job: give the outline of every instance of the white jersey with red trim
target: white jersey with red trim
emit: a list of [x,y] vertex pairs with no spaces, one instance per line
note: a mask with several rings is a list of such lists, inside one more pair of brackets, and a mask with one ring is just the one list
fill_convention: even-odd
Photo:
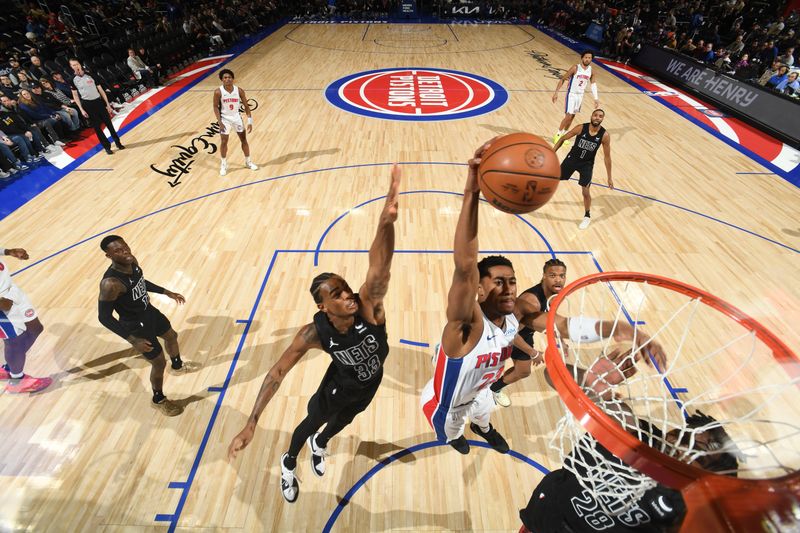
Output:
[[240,94],[237,86],[234,85],[231,92],[226,91],[224,85],[220,85],[220,111],[222,119],[227,119],[230,121],[240,120]]
[[575,95],[583,95],[590,83],[592,72],[592,66],[584,67],[580,63],[575,66],[577,66],[577,70],[570,80],[567,93]]
[[0,259],[0,297],[4,297],[4,294],[8,293],[12,288],[15,285],[10,276],[10,271],[5,263]]
[[473,401],[479,391],[489,386],[503,375],[505,362],[511,355],[513,341],[519,329],[519,322],[513,314],[505,315],[503,328],[498,327],[483,315],[483,329],[480,339],[472,350],[460,359],[448,358],[440,344],[435,357],[435,372],[432,380],[434,397],[422,407],[430,420],[436,411],[448,412],[451,408],[462,406]]

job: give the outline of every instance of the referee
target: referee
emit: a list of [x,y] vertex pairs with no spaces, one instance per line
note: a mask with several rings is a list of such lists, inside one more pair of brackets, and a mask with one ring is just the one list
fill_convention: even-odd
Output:
[[77,104],[83,116],[89,120],[96,133],[98,139],[103,146],[107,154],[112,154],[110,143],[103,132],[102,126],[107,127],[118,149],[125,149],[112,123],[110,115],[112,111],[106,94],[101,85],[97,84],[89,74],[85,72],[80,61],[72,57],[69,62],[74,74],[70,81],[73,99]]

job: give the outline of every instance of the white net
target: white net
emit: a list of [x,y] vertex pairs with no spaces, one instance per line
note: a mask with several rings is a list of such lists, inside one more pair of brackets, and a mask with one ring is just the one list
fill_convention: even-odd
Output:
[[[605,281],[582,287],[567,296],[555,312],[565,317],[601,317],[610,329],[609,335],[598,343],[570,342],[568,332],[554,331],[560,353],[575,381],[591,400],[632,435],[663,454],[722,475],[761,479],[782,476],[800,468],[800,372],[795,359],[780,359],[768,344],[759,339],[753,321],[737,321],[698,298],[656,284],[634,281]],[[584,487],[592,491],[605,512],[615,516],[627,511],[656,481],[613,456],[595,440],[566,407],[564,416],[559,422],[550,444]],[[663,350],[667,362],[657,363],[658,347]]]

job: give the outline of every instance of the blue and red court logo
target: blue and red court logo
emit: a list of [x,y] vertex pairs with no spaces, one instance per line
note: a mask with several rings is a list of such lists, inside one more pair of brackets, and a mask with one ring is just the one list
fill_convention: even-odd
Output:
[[500,84],[483,77],[459,71],[431,68],[389,68],[362,72],[342,78],[332,83],[325,91],[326,98],[335,106],[355,114],[376,118],[395,120],[430,121],[463,119],[491,112],[503,106],[508,101],[508,93]]

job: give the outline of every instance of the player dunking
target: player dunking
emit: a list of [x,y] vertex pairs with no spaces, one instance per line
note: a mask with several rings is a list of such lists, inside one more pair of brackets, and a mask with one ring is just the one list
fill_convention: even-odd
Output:
[[[227,172],[227,157],[228,141],[230,133],[234,131],[238,134],[245,157],[245,166],[253,171],[259,168],[250,160],[250,152],[247,134],[252,132],[253,124],[252,114],[244,90],[234,85],[234,73],[228,69],[224,69],[219,72],[219,78],[222,82],[221,86],[215,90],[213,98],[214,114],[219,125],[221,138],[220,149],[221,160],[220,175],[224,176]],[[242,105],[247,116],[247,128],[246,133],[240,111]]]
[[554,104],[558,98],[558,93],[564,82],[568,82],[568,88],[565,100],[565,115],[553,140],[554,144],[559,140],[570,127],[576,114],[580,111],[584,94],[587,86],[589,86],[593,96],[596,110],[600,104],[597,87],[594,78],[591,65],[594,55],[592,51],[586,51],[581,54],[580,63],[572,66],[559,80],[552,98]]
[[585,212],[584,217],[579,225],[579,229],[586,229],[591,221],[591,196],[590,189],[592,178],[594,162],[599,147],[602,143],[603,148],[608,187],[613,191],[614,187],[611,171],[611,158],[610,135],[601,125],[606,113],[601,109],[597,109],[592,112],[590,122],[575,127],[557,141],[553,148],[556,152],[565,141],[577,135],[576,142],[561,164],[561,180],[568,180],[575,171],[579,172],[579,183],[581,187]]
[[494,403],[489,386],[503,374],[505,361],[511,354],[511,345],[517,333],[518,323],[513,313],[516,296],[516,279],[511,261],[501,256],[489,256],[478,262],[478,219],[479,189],[477,181],[477,169],[483,154],[491,143],[487,143],[477,150],[470,161],[461,212],[457,224],[454,241],[454,256],[455,268],[447,305],[447,320],[434,360],[434,376],[424,387],[421,397],[421,407],[426,418],[435,431],[438,439],[448,443],[461,454],[469,454],[469,444],[463,434],[467,417],[471,420],[470,429],[483,438],[498,452],[505,453],[510,449],[504,438],[489,422]]
[[[229,461],[252,441],[259,418],[287,374],[310,349],[324,350],[332,359],[316,393],[309,399],[307,416],[294,430],[288,451],[281,456],[281,492],[288,503],[295,502],[300,491],[295,472],[297,457],[304,444],[308,442],[311,452],[311,468],[318,477],[324,475],[328,441],[370,405],[382,380],[384,363],[389,351],[383,300],[387,292],[395,241],[394,226],[398,213],[398,196],[401,174],[399,166],[395,165],[392,171],[390,188],[369,253],[369,266],[366,279],[358,293],[354,293],[342,277],[332,273],[323,273],[314,278],[310,290],[319,311],[315,314],[312,322],[302,327],[292,342],[266,375],[247,423],[228,446]],[[324,423],[325,429],[318,431]]]
[[[181,406],[167,399],[163,392],[163,380],[166,363],[158,337],[163,338],[170,358],[172,372],[178,374],[193,372],[199,368],[198,363],[181,360],[177,334],[172,328],[169,320],[149,302],[148,292],[163,294],[182,305],[185,301],[184,297],[161,287],[145,279],[142,270],[127,243],[118,235],[109,235],[102,239],[100,246],[112,263],[104,274],[100,286],[100,294],[98,304],[98,319],[105,327],[130,343],[135,350],[142,354],[151,366],[150,379],[153,391],[152,406],[166,416],[177,416],[183,411]],[[119,319],[114,318],[113,311],[117,312]]]
[[[38,378],[24,374],[23,370],[27,353],[43,330],[36,311],[25,293],[11,279],[10,271],[5,262],[0,259],[0,339],[4,339],[4,354],[6,363],[0,368],[0,380],[8,382],[4,390],[9,393],[31,393],[43,390],[53,382],[50,377]],[[0,247],[0,256],[10,256],[26,261],[29,257],[26,250],[19,248],[5,249]]]

